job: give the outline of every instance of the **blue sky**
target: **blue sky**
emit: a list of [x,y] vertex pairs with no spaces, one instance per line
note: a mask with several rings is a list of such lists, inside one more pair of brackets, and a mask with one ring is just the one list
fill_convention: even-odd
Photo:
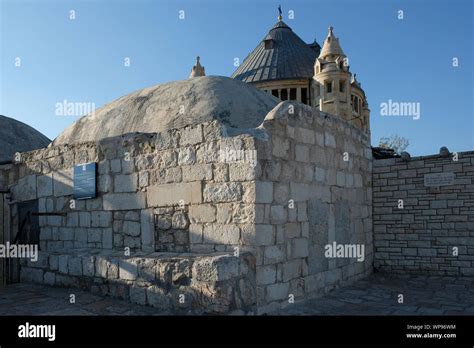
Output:
[[[46,1],[0,0],[0,37],[0,113],[31,125],[52,139],[79,117],[55,115],[55,104],[62,101],[94,103],[98,107],[138,89],[168,81],[187,78],[196,56],[200,55],[207,74],[230,76],[234,69],[234,57],[244,59],[266,34],[276,21],[277,7],[281,3],[285,21],[306,43],[317,39],[321,44],[331,24],[349,60],[352,72],[356,73],[368,97],[371,114],[372,143],[377,145],[380,137],[396,134],[410,139],[409,152],[413,155],[434,154],[444,145],[453,151],[474,150],[473,67],[473,6],[471,0],[402,0],[398,1],[356,0],[323,1],[211,0],[163,1],[128,0],[78,1]],[[420,103],[421,117],[417,120],[407,117],[381,117],[380,103],[391,101]],[[131,67],[124,67],[124,57],[130,57]],[[453,56],[459,59],[459,67],[452,67]],[[75,10],[76,20],[69,20],[70,10]],[[405,19],[399,20],[397,10],[403,10]],[[21,67],[15,67],[16,57],[21,57]],[[185,10],[185,20],[179,18],[179,10]],[[295,19],[288,19],[288,10],[293,10]]]

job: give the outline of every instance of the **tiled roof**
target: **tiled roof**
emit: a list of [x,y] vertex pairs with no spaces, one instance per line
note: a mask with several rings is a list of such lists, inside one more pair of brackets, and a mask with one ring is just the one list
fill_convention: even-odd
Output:
[[[313,46],[307,44],[293,32],[291,28],[282,21],[278,21],[268,34],[248,56],[233,74],[232,78],[246,82],[256,82],[272,80],[299,78],[310,78],[314,75],[313,68],[315,61],[319,54],[318,50],[315,50]],[[265,48],[266,44],[267,40],[267,48]]]

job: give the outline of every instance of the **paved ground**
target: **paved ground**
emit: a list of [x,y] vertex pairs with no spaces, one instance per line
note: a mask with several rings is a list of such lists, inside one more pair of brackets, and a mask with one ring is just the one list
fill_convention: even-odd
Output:
[[[167,313],[161,313],[156,308],[145,306],[135,305],[128,302],[108,297],[97,296],[90,293],[73,289],[52,288],[47,286],[27,284],[14,284],[0,290],[0,315],[161,315]],[[72,304],[68,301],[72,292],[75,296],[76,303]]]
[[[389,275],[375,274],[351,285],[335,290],[320,298],[308,300],[303,303],[297,303],[278,313],[289,315],[474,315],[474,278],[439,277],[435,276]],[[398,294],[403,294],[404,304],[398,303]]]
[[[320,298],[308,300],[303,303],[297,303],[276,314],[293,315],[441,315],[445,314],[460,315],[474,315],[474,278],[434,277],[421,276],[393,275],[388,276],[377,274],[343,288],[338,289]],[[16,284],[0,290],[0,315],[160,315],[167,314],[154,308],[130,304],[124,301],[94,295],[82,291],[27,284]],[[76,297],[76,304],[69,304],[69,293],[74,293]],[[404,304],[397,303],[398,294],[404,294]]]

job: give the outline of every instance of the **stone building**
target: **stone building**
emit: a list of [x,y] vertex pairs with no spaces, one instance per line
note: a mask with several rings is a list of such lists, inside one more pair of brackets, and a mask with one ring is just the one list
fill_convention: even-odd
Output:
[[[301,299],[369,274],[372,268],[370,144],[367,134],[338,118],[299,103],[282,102],[246,83],[229,78],[202,76],[144,89],[121,98],[82,118],[58,136],[48,148],[22,153],[20,161],[7,170],[12,201],[10,214],[12,231],[22,230],[25,203],[32,202],[37,207],[40,257],[37,262],[22,260],[20,279],[58,286],[73,286],[162,308],[198,312],[264,313],[288,304],[288,298]],[[367,246],[364,261],[324,259],[324,246],[335,239],[342,243],[363,243]],[[93,163],[97,168],[97,191],[95,197],[77,200],[75,182],[84,163]],[[341,160],[345,150],[354,158],[350,164]]]
[[260,43],[245,59],[232,76],[235,79],[249,83],[269,93],[283,101],[288,100],[298,101],[317,108],[321,111],[340,116],[366,132],[370,132],[370,111],[365,93],[354,75],[350,71],[347,57],[333,32],[333,27],[329,27],[329,31],[323,45],[322,49],[316,41],[311,44],[307,44],[293,32],[291,28],[283,22],[280,14],[278,21]]
[[[9,194],[8,188],[10,179],[7,174],[13,166],[12,161],[20,152],[30,151],[48,146],[50,140],[45,136],[31,127],[23,123],[2,115],[0,115],[0,206],[0,245],[6,242],[5,237],[10,229],[9,221],[9,205],[5,203],[5,196]],[[0,286],[4,285],[6,270],[6,260],[0,257]]]
[[[316,296],[369,275],[374,269],[392,272],[417,272],[444,275],[472,275],[474,255],[473,230],[474,160],[472,153],[442,154],[425,158],[393,158],[374,161],[370,144],[369,114],[364,92],[349,71],[344,54],[331,29],[322,49],[304,44],[280,19],[268,36],[231,77],[207,76],[198,58],[189,79],[145,88],[120,98],[83,117],[62,132],[48,147],[22,153],[7,164],[0,164],[0,183],[4,242],[39,243],[39,260],[21,259],[19,263],[7,259],[9,280],[83,289],[178,313],[211,313],[260,314],[275,311],[296,301]],[[253,56],[272,62],[288,48],[300,47],[307,54],[304,73],[269,64],[268,69],[252,63]],[[304,87],[307,93],[306,105],[302,101]]]

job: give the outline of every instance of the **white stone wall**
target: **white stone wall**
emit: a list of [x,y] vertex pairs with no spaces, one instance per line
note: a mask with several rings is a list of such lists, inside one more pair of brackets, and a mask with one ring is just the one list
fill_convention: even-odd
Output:
[[[96,144],[91,143],[68,147],[62,146],[23,154],[21,163],[16,165],[18,174],[13,181],[12,191],[14,200],[19,201],[38,200],[40,213],[65,214],[40,217],[42,250],[56,251],[63,249],[91,248],[98,249],[124,249],[152,251],[158,245],[164,246],[156,251],[194,252],[234,251],[236,247],[245,245],[251,231],[250,225],[256,222],[254,207],[255,178],[261,169],[257,166],[223,157],[222,150],[227,153],[252,152],[254,140],[248,135],[231,137],[221,136],[221,128],[216,122],[155,134],[111,138]],[[73,166],[88,162],[98,162],[98,198],[72,201],[73,181]],[[18,225],[14,215],[14,224]]]
[[[26,281],[42,282],[53,285],[81,286],[87,289],[104,288],[103,293],[114,296],[125,291],[132,298],[133,291],[142,293],[150,287],[159,287],[172,301],[182,291],[189,291],[188,287],[169,292],[175,285],[172,279],[136,284],[141,288],[135,291],[132,283],[113,285],[115,272],[111,272],[111,280],[103,285],[103,274],[80,271],[79,262],[84,255],[113,257],[118,266],[118,274],[127,273],[121,262],[140,255],[171,255],[167,252],[184,255],[194,260],[196,253],[210,256],[205,260],[212,260],[212,253],[225,252],[238,260],[244,253],[245,240],[250,239],[251,225],[255,221],[254,206],[254,181],[258,168],[221,157],[220,149],[234,152],[253,147],[254,140],[248,135],[229,137],[222,133],[221,126],[216,122],[155,134],[141,134],[110,138],[97,143],[86,143],[75,146],[60,146],[22,154],[21,162],[16,164],[11,189],[13,198],[17,203],[32,200],[38,200],[39,212],[52,214],[40,217],[40,247],[46,259],[69,260],[61,263],[64,269],[55,269],[49,263],[36,265],[22,264],[22,279]],[[252,311],[255,304],[255,262],[248,261],[252,271],[237,274],[227,281],[225,268],[214,271],[201,268],[195,269],[198,289],[191,290],[200,294],[192,295],[211,301],[204,306],[219,312],[235,310]],[[93,199],[73,200],[73,166],[88,162],[98,162],[98,197]],[[207,272],[220,278],[203,286],[204,279],[199,280],[199,275]],[[12,218],[14,229],[18,229],[18,213],[16,208]],[[204,308],[194,308],[195,313]],[[124,254],[127,248],[131,255]]]
[[[474,275],[474,152],[457,153],[457,159],[453,154],[444,158],[440,155],[416,157],[407,162],[397,159],[374,160],[373,181],[374,198],[373,205],[375,260],[374,266],[381,271],[403,273],[409,272],[439,275],[468,276]],[[424,176],[435,173],[454,173],[454,182],[450,185],[435,187],[424,186]]]
[[[256,142],[261,173],[256,185],[256,200],[255,211],[260,220],[254,225],[257,262],[257,289],[259,312],[264,313],[291,304],[291,300],[316,295],[369,274],[372,269],[372,258],[371,159],[370,141],[367,135],[345,122],[302,105],[286,102],[281,104],[268,115],[262,126],[269,138]],[[325,256],[325,246],[335,241],[339,244],[364,244],[364,260],[360,262],[353,258],[331,258]]]

